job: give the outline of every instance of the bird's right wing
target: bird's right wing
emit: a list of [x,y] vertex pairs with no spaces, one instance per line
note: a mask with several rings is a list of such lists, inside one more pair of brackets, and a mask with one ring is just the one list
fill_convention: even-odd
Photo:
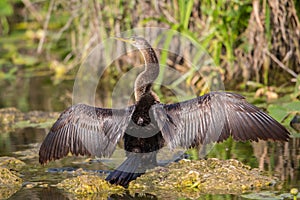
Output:
[[49,161],[59,159],[65,156],[70,152],[76,155],[93,155],[99,157],[111,156],[111,155],[115,149],[117,142],[122,138],[134,110],[134,106],[123,109],[119,109],[99,108],[90,106],[83,104],[78,104],[73,106],[72,106],[65,110],[51,128],[40,148],[39,155],[39,162],[43,164]]

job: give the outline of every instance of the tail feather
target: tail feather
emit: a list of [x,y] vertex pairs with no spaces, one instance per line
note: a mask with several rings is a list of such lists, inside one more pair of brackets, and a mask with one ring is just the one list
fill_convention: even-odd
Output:
[[145,154],[137,153],[129,153],[126,160],[115,170],[108,175],[106,179],[108,181],[112,184],[122,185],[124,187],[128,187],[129,182],[136,179],[137,178],[146,172],[147,169],[155,168],[153,167],[157,166],[156,159],[156,153],[153,152]]

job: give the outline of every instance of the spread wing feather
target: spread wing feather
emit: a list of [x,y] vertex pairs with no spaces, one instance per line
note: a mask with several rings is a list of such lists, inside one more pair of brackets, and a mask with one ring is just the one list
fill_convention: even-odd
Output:
[[100,157],[110,156],[113,152],[118,141],[122,138],[134,110],[134,105],[125,109],[115,109],[97,108],[83,104],[79,104],[68,108],[63,112],[50,130],[40,148],[39,155],[39,159],[40,163],[45,163],[49,161],[59,159],[65,156],[70,152],[76,155],[94,155]]
[[154,116],[160,128],[167,145],[171,148],[178,146],[181,146],[187,148],[201,144],[206,144],[212,142],[220,142],[231,136],[238,141],[244,141],[248,140],[253,141],[258,141],[258,139],[266,140],[270,139],[272,140],[287,141],[289,137],[289,132],[279,123],[271,117],[263,112],[258,108],[248,103],[243,96],[237,94],[225,92],[213,92],[194,99],[179,103],[171,104],[159,104],[152,107]]

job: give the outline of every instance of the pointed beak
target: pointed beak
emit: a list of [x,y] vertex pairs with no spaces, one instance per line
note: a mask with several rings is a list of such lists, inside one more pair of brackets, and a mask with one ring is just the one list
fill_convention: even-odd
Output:
[[114,37],[114,39],[118,40],[132,44],[131,43],[133,42],[131,38],[126,38],[118,37]]

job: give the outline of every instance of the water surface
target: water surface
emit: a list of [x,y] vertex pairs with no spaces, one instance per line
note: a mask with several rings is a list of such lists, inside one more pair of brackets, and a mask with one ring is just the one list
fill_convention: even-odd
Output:
[[[72,177],[72,171],[80,168],[87,170],[99,171],[99,175],[104,174],[111,168],[115,166],[123,160],[124,152],[118,148],[115,159],[103,159],[100,161],[87,161],[85,157],[76,158],[72,156],[58,161],[52,162],[44,166],[39,165],[37,152],[39,147],[49,130],[50,126],[45,127],[38,127],[12,128],[11,130],[1,129],[0,136],[0,156],[12,156],[22,160],[32,168],[22,173],[22,177],[24,181],[24,187],[19,191],[9,198],[12,199],[76,199],[72,195],[65,192],[54,187],[48,187],[44,188],[36,187],[31,188],[25,186],[31,184],[43,182],[50,185],[55,184],[68,177]],[[264,170],[270,175],[277,176],[279,181],[274,190],[283,193],[289,192],[291,188],[295,187],[299,189],[300,181],[300,138],[292,138],[289,142],[281,143],[267,142],[261,141],[257,143],[252,143],[248,142],[244,143],[228,140],[221,144],[216,145],[206,157],[215,157],[223,159],[228,159],[232,158],[237,159],[248,165]],[[14,83],[0,84],[2,93],[7,95],[0,96],[0,107],[15,107],[25,112],[28,111],[37,110],[49,112],[61,111],[72,104],[72,94],[73,82],[69,80],[55,86],[47,77],[34,78],[24,78]],[[199,197],[207,199],[245,199],[240,195],[222,195],[210,194]],[[137,196],[128,195],[122,197],[114,195],[108,199],[157,199],[157,197],[151,195]],[[90,199],[97,199],[100,198],[96,195]]]

